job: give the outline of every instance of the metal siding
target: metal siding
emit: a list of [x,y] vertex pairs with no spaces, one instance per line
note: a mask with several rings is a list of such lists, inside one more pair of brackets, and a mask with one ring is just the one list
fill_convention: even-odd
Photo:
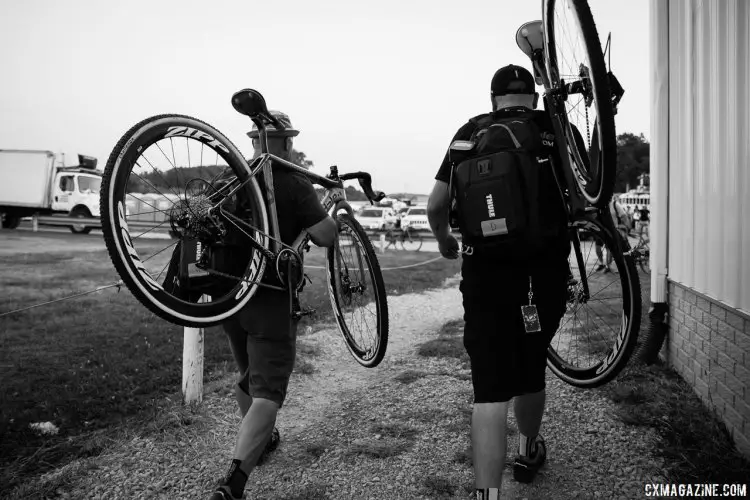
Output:
[[686,273],[692,266],[692,222],[693,218],[692,187],[692,161],[694,157],[692,135],[693,96],[692,83],[692,58],[684,56],[692,53],[692,35],[691,6],[688,2],[672,1],[669,7],[669,22],[670,100],[669,113],[670,129],[669,146],[670,176],[669,199],[669,250],[668,269],[670,278],[678,282],[684,283],[691,280]]
[[750,87],[750,48],[748,34],[750,27],[750,8],[747,0],[672,0],[669,5],[669,60],[670,68],[669,155],[670,163],[668,272],[671,279],[744,311],[750,311],[750,176],[748,161],[750,126],[748,91]]
[[[735,298],[740,304],[740,278],[743,266],[740,257],[740,217],[736,217],[734,225],[731,218],[727,218],[725,214],[741,214],[739,172],[740,168],[739,141],[734,138],[730,124],[737,124],[737,138],[742,137],[739,127],[739,121],[744,114],[738,111],[737,103],[739,70],[738,47],[741,42],[740,30],[727,29],[727,37],[724,37],[717,57],[723,69],[721,80],[726,89],[721,95],[722,102],[720,119],[721,159],[722,173],[720,181],[722,188],[721,211],[720,220],[722,225],[720,233],[716,237],[719,242],[724,235],[726,241],[721,247],[722,252],[719,256],[720,267],[715,275],[720,281],[715,297]],[[738,0],[729,0],[721,3],[722,10],[721,23],[718,27],[720,31],[724,30],[723,26],[737,25],[738,13]]]
[[702,20],[703,30],[703,46],[705,50],[706,64],[701,66],[709,68],[704,73],[706,86],[704,95],[708,96],[704,103],[707,120],[703,123],[704,135],[708,140],[704,141],[705,147],[703,164],[698,167],[705,173],[704,208],[699,226],[703,228],[704,265],[700,266],[702,289],[709,295],[716,297],[720,294],[722,236],[721,225],[722,218],[721,209],[721,190],[718,184],[718,174],[722,166],[722,128],[726,124],[720,119],[721,99],[724,91],[718,92],[714,91],[724,82],[720,77],[724,69],[720,63],[719,51],[722,39],[726,39],[715,34],[720,32],[717,23],[721,21],[719,13],[719,3],[714,0],[704,0]]
[[706,290],[706,266],[709,261],[707,242],[707,215],[708,207],[707,176],[712,153],[713,127],[706,125],[711,125],[710,103],[712,96],[710,85],[710,32],[707,26],[708,14],[704,0],[694,0],[693,11],[695,46],[695,116],[692,140],[696,153],[692,168],[695,211],[693,217],[693,229],[694,233],[693,250],[692,286],[699,290]]
[[736,21],[737,37],[737,57],[733,62],[737,67],[737,86],[735,90],[735,103],[737,111],[737,126],[738,139],[734,145],[737,152],[737,175],[739,181],[735,184],[741,188],[737,194],[739,207],[738,238],[737,248],[738,256],[738,265],[737,274],[739,282],[737,286],[737,300],[740,309],[750,313],[750,97],[749,93],[750,85],[750,3],[746,0],[739,0],[738,4]]

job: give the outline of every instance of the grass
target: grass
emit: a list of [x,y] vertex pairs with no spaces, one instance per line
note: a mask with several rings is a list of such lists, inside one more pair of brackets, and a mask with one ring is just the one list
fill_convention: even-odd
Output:
[[431,496],[437,495],[442,496],[447,496],[451,497],[455,494],[458,487],[456,484],[447,478],[435,475],[428,475],[422,480],[422,484],[429,492]]
[[[159,400],[168,395],[179,395],[182,375],[182,328],[165,322],[151,313],[124,288],[106,290],[24,311],[0,318],[0,380],[0,400],[0,477],[7,478],[0,486],[0,496],[25,478],[49,471],[76,458],[97,455],[105,442],[91,437],[99,432],[115,429],[133,417],[155,414]],[[60,246],[47,253],[24,253],[18,245],[34,246],[36,235],[30,234],[15,239],[0,240],[0,288],[4,292],[0,298],[0,313],[64,297],[119,280],[106,251],[64,252],[66,240],[60,237]],[[457,262],[442,260],[403,271],[384,271],[386,287],[389,296],[440,286],[459,270]],[[218,380],[229,371],[234,371],[234,362],[220,326],[205,329],[204,360],[205,381]],[[317,314],[302,321],[298,330],[304,339],[305,328],[330,319],[330,307],[324,270],[310,269],[308,273],[314,282],[307,285],[301,299],[303,306],[317,307]],[[400,252],[377,256],[383,267],[398,267],[434,258],[437,254]],[[319,352],[317,348],[300,342],[297,373],[310,373],[313,368],[309,360]],[[56,436],[41,436],[29,430],[29,423],[53,422],[60,430]],[[307,266],[324,265],[324,251],[314,248],[306,257]],[[14,254],[2,247],[12,240]]]
[[463,320],[456,320],[448,322],[443,325],[438,333],[438,337],[420,344],[416,351],[417,355],[425,357],[436,357],[443,358],[447,357],[460,359],[467,368],[470,361],[463,344],[463,339],[461,335],[463,328]]
[[750,462],[737,451],[725,426],[702,402],[687,383],[671,369],[659,363],[651,366],[629,365],[616,381],[600,389],[618,405],[618,417],[628,425],[653,427],[661,439],[655,453],[665,459],[665,471],[671,483],[746,483],[750,469]]
[[[656,453],[665,459],[665,472],[672,483],[746,483],[750,466],[750,462],[737,451],[725,426],[703,403],[690,386],[673,370],[660,361],[648,367],[631,360],[621,374],[612,382],[598,389],[617,404],[618,417],[628,425],[652,427],[660,437]],[[647,314],[650,304],[650,277],[640,272],[643,306],[641,321],[641,335],[645,335],[649,322]]]
[[[460,272],[460,259],[454,260],[441,259],[420,266],[412,267],[403,270],[394,268],[420,263],[439,257],[438,253],[416,252],[387,252],[383,254],[377,253],[377,258],[381,268],[386,292],[389,297],[410,293],[419,292],[427,289],[440,287],[444,281]],[[305,271],[312,281],[312,284],[307,284],[300,298],[302,306],[315,309],[315,313],[299,322],[301,326],[322,320],[331,322],[333,318],[328,292],[326,286],[326,269],[317,269],[326,265],[325,252],[319,248],[315,248],[305,255]]]

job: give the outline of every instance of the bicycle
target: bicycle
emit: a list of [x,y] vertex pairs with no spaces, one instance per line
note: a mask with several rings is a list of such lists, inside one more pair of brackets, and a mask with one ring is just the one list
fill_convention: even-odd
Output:
[[[548,366],[562,380],[579,387],[597,387],[613,379],[629,361],[636,346],[640,326],[641,306],[640,283],[628,242],[620,237],[608,209],[608,203],[613,194],[616,165],[616,144],[614,116],[624,91],[611,70],[607,69],[592,14],[585,0],[543,0],[542,20],[523,24],[516,33],[516,44],[532,61],[536,83],[544,86],[543,104],[551,118],[562,164],[552,166],[568,212],[571,249],[569,260],[570,272],[567,310],[548,350]],[[597,273],[596,245],[602,247],[612,254],[616,269],[611,273]],[[576,49],[582,49],[582,58],[576,59]]]
[[388,243],[385,249],[391,248],[391,244],[396,249],[398,248],[397,244],[399,244],[403,250],[410,251],[419,251],[423,243],[422,236],[415,230],[409,226],[397,227],[389,229],[385,232],[385,236],[388,241]]
[[[261,286],[286,291],[290,294],[290,315],[298,318],[313,311],[299,307],[298,295],[305,282],[303,252],[310,250],[309,235],[303,230],[290,246],[281,242],[273,186],[273,169],[288,169],[299,173],[325,189],[321,204],[339,225],[339,233],[333,247],[326,249],[326,281],[332,308],[340,331],[351,354],[364,367],[376,367],[384,357],[388,340],[388,305],[382,274],[369,237],[354,217],[354,212],[346,200],[344,181],[356,179],[371,203],[385,197],[385,193],[372,191],[370,174],[363,171],[339,175],[336,165],[325,178],[268,153],[266,127],[272,124],[278,131],[284,128],[269,112],[264,97],[254,89],[244,89],[232,95],[232,105],[236,111],[249,117],[258,127],[261,154],[249,163],[226,136],[210,125],[193,117],[172,114],[152,116],[136,124],[122,136],[109,157],[103,176],[100,202],[102,227],[108,253],[123,282],[140,303],[165,320],[178,325],[206,327],[221,323],[242,309]],[[241,248],[248,253],[248,265],[234,275],[217,270],[217,261],[225,250],[238,243],[229,241],[229,233],[239,234]],[[128,227],[128,218],[142,215],[127,209],[127,204],[145,204],[164,220],[154,227],[134,236]],[[160,227],[170,230],[179,237],[164,248],[148,235]],[[200,285],[207,282],[225,284],[221,293],[214,293],[210,301],[200,301]],[[162,209],[162,199],[152,204],[138,196],[138,187],[154,191],[169,201]],[[181,182],[181,177],[190,178],[183,190],[170,188],[168,180]],[[354,331],[369,319],[374,326],[362,332]],[[266,273],[282,285],[275,286],[262,279]],[[171,270],[176,278],[166,283]],[[178,151],[183,143],[187,149]]]
[[408,225],[401,229],[400,243],[403,249],[407,251],[418,251],[421,249],[423,242],[422,236],[414,229]]
[[643,237],[643,233],[641,233],[637,242],[631,251],[631,253],[636,263],[645,274],[650,274],[650,248],[648,239]]

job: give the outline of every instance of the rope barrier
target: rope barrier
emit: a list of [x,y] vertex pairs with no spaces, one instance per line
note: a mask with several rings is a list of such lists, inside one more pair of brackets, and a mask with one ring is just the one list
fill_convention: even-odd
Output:
[[[36,304],[30,306],[9,311],[0,314],[0,318],[13,314],[29,310],[34,308],[59,302],[83,296],[105,290],[110,288],[117,287],[119,292],[123,283],[122,279],[116,283],[101,286],[89,291],[83,292],[45,302]],[[389,271],[417,267],[442,259],[444,257],[440,256],[426,261],[397,267],[385,268],[381,268],[381,271]],[[327,269],[323,266],[304,266],[308,269]]]
[[79,293],[45,302],[14,310],[8,311],[0,314],[0,318],[9,315],[20,312],[26,311],[34,308],[59,302],[86,295],[107,289],[117,287],[119,292],[120,288],[124,282],[120,281],[113,284],[101,286],[89,291]]
[[[429,260],[417,263],[397,267],[385,268],[381,268],[381,271],[388,271],[404,269],[409,268],[416,267],[430,263],[444,258],[441,256]],[[323,266],[307,266],[306,264],[305,269],[327,269]]]

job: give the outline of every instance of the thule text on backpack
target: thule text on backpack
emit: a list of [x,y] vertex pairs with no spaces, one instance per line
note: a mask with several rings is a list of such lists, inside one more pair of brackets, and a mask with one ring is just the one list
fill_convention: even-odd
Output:
[[488,214],[490,218],[494,218],[495,216],[495,212],[492,194],[488,194],[486,197],[487,206]]

